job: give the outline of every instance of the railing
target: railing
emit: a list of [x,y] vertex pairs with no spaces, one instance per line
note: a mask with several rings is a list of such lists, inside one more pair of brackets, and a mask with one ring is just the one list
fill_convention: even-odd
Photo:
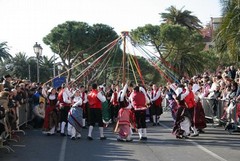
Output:
[[28,122],[32,120],[32,111],[29,103],[24,103],[26,104],[22,104],[17,110],[18,115],[17,126],[18,130],[20,129],[18,128],[24,125],[26,125],[27,127]]
[[[201,101],[202,103],[205,114],[205,117],[208,119],[212,119],[213,123],[220,125],[223,120],[221,120],[221,119],[224,114],[225,111],[226,113],[226,109],[232,102],[234,107],[233,110],[229,113],[230,117],[229,120],[224,120],[231,123],[238,125],[240,124],[239,120],[240,102],[233,102],[228,100],[224,100],[203,98]],[[237,127],[236,125],[235,127]]]

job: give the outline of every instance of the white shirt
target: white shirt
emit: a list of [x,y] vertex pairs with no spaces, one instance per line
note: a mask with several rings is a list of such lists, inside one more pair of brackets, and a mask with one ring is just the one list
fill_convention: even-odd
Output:
[[65,88],[63,92],[63,101],[68,104],[71,104],[71,99],[72,93],[67,89],[69,88]]
[[103,92],[98,92],[97,97],[101,102],[105,102],[106,101],[106,97],[101,93]]

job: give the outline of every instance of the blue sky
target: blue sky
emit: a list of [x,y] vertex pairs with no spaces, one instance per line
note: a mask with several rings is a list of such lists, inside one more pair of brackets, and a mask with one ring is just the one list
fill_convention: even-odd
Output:
[[179,9],[183,7],[185,10],[189,10],[202,21],[202,25],[206,25],[210,21],[210,17],[219,17],[221,14],[221,8],[219,2],[221,0],[0,0],[0,18],[1,22],[0,27],[0,42],[7,41],[10,48],[10,54],[14,55],[18,52],[25,52],[29,56],[34,56],[33,45],[37,42],[41,44],[43,48],[43,54],[45,55],[52,56],[53,54],[49,48],[42,42],[42,38],[52,31],[50,30],[59,24],[72,20],[85,22],[91,25],[97,23],[101,23],[106,24],[114,28],[114,29],[119,35],[121,31],[131,30],[149,23],[154,25],[162,23],[159,14],[166,11],[164,10],[172,5]]

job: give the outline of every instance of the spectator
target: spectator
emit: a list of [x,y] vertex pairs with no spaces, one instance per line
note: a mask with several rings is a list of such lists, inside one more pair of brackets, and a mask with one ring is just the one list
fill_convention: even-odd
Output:
[[44,102],[40,102],[38,106],[37,104],[33,109],[34,118],[33,119],[33,125],[34,123],[33,127],[36,128],[41,128],[43,125],[45,115]]
[[230,66],[229,71],[230,77],[233,81],[235,79],[236,75],[236,68],[235,70],[234,66]]
[[3,87],[8,89],[9,91],[13,88],[11,84],[12,78],[9,74],[7,75],[5,75],[4,78],[3,83]]

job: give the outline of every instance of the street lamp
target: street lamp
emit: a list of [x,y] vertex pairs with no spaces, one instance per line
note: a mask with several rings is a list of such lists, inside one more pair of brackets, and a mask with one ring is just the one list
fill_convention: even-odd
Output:
[[58,70],[58,77],[60,77],[61,71],[63,68],[62,64],[60,63],[59,62],[57,66]]
[[37,81],[39,84],[39,58],[41,57],[42,53],[42,49],[43,49],[39,43],[38,45],[37,41],[33,47],[35,55],[36,53],[37,63]]

